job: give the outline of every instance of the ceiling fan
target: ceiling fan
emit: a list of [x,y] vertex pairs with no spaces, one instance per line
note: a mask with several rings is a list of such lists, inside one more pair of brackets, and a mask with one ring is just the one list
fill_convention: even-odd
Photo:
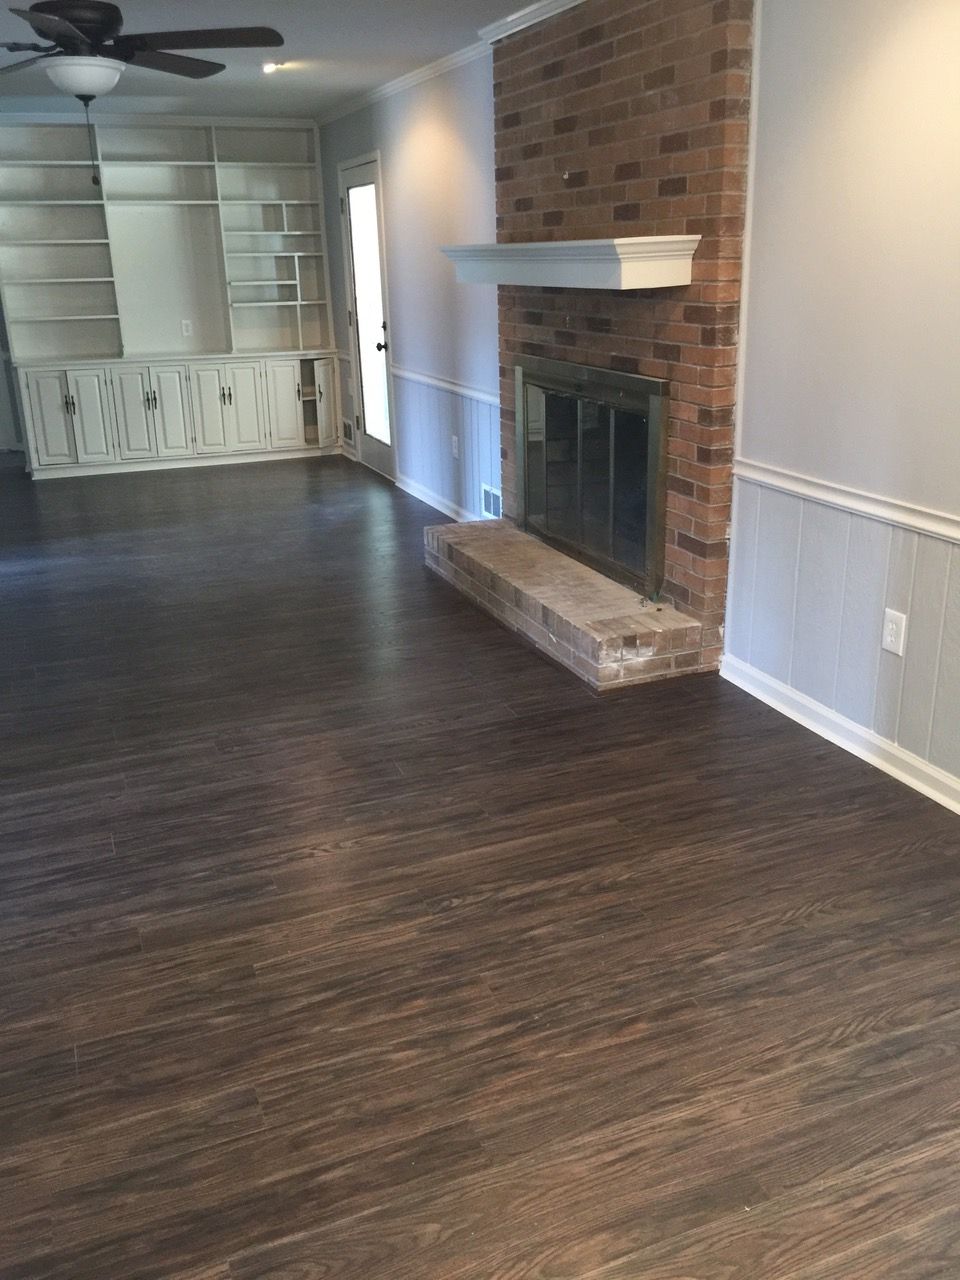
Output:
[[28,9],[12,8],[11,12],[25,20],[45,44],[17,42],[0,44],[8,52],[32,52],[35,56],[0,68],[1,76],[41,63],[56,87],[88,100],[112,89],[128,64],[192,79],[203,79],[225,70],[223,63],[182,56],[170,50],[276,47],[284,43],[279,33],[268,27],[219,28],[123,34],[123,14],[116,5],[98,0],[40,0]]
[[25,20],[37,36],[49,43],[17,42],[0,44],[7,52],[32,52],[34,56],[0,68],[1,76],[41,63],[52,82],[61,90],[77,97],[84,106],[91,145],[92,182],[100,186],[88,108],[95,97],[111,91],[128,64],[192,79],[208,78],[224,70],[226,64],[178,55],[170,50],[276,47],[283,45],[282,35],[268,27],[215,28],[123,34],[123,14],[116,5],[98,0],[39,0],[28,9],[11,8],[11,12]]

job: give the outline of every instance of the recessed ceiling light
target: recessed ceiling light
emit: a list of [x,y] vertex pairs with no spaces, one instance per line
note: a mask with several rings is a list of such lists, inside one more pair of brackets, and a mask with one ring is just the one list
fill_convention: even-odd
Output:
[[271,74],[275,72],[286,65],[284,62],[265,62],[262,67],[263,73],[266,74]]

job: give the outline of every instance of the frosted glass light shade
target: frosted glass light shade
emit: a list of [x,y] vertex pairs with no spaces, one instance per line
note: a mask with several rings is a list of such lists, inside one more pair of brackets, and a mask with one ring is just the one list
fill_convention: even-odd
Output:
[[109,92],[116,84],[126,64],[120,61],[103,57],[68,55],[53,58],[44,64],[44,70],[57,88],[70,95],[97,97]]

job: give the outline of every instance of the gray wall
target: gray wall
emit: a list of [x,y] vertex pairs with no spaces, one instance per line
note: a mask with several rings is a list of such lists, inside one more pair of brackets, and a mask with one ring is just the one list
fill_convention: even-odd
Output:
[[[392,364],[394,371],[397,467],[400,482],[452,515],[480,515],[480,480],[499,488],[499,450],[492,443],[497,433],[498,354],[496,292],[492,287],[457,285],[451,263],[439,252],[443,244],[489,241],[495,239],[492,55],[487,54],[365,107],[322,128],[321,137],[331,275],[337,343],[343,353],[348,347],[337,165],[378,149],[381,155]],[[451,437],[457,434],[459,459],[454,458]]]
[[[960,799],[960,594],[960,6],[953,0],[761,0],[755,71],[755,132],[737,465],[725,673],[939,795],[960,804]],[[907,651],[902,659],[880,650],[884,607],[908,613]]]

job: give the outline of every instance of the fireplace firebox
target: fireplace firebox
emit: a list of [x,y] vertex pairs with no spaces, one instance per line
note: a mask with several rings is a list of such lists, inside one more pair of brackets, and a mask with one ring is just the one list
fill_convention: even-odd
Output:
[[666,425],[668,418],[668,382],[541,358],[523,357],[516,364],[518,490],[521,506],[517,519],[521,527],[580,560],[656,599],[664,581]]

